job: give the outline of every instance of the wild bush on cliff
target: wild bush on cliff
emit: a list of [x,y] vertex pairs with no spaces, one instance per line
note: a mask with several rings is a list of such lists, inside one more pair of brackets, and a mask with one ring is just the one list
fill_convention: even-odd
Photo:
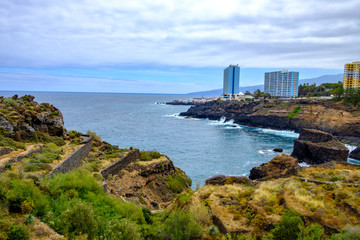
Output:
[[186,187],[191,185],[191,179],[181,174],[177,173],[174,175],[169,175],[165,178],[166,184],[170,189],[173,193],[179,193]]
[[337,234],[335,234],[329,239],[332,240],[347,240],[351,239],[352,240],[360,240],[360,226],[354,226],[346,225],[341,232]]
[[297,239],[299,234],[300,234],[301,230],[304,226],[304,223],[301,218],[301,215],[296,212],[291,210],[287,210],[283,216],[282,215],[281,220],[265,239],[268,240],[282,240]]
[[49,202],[47,196],[42,193],[37,186],[35,186],[33,182],[25,182],[21,180],[15,179],[10,182],[10,188],[6,194],[7,200],[9,207],[9,212],[21,212],[21,206],[25,201],[30,202],[34,204],[33,212],[38,216],[44,216],[48,209],[48,204]]
[[0,127],[0,148],[1,146],[6,147],[11,147],[15,149],[16,151],[19,147],[21,149],[25,149],[25,144],[14,140],[8,136],[7,135],[9,134],[4,128]]
[[60,214],[57,223],[56,221],[56,226],[57,230],[64,234],[68,235],[71,239],[75,237],[83,234],[87,234],[88,239],[92,239],[96,236],[98,226],[96,216],[91,205],[91,204],[83,202],[76,199],[68,202],[68,208]]
[[155,224],[158,224],[158,239],[170,239],[175,240],[200,239],[203,231],[201,227],[195,220],[192,214],[185,210],[176,210],[172,212],[160,215],[155,221],[154,219]]
[[297,107],[292,111],[294,112],[289,113],[288,116],[289,118],[293,118],[300,112],[301,108],[299,105],[298,107]]
[[96,133],[89,130],[88,130],[86,134],[92,136],[95,141],[101,141],[101,137],[96,134]]
[[[58,174],[48,179],[43,179],[44,188],[48,189],[50,196],[52,199],[50,206],[51,211],[43,220],[63,234],[70,236],[79,236],[82,234],[87,234],[88,238],[103,238],[107,231],[109,235],[109,224],[114,218],[121,219],[126,219],[132,222],[134,227],[137,224],[145,224],[144,216],[141,208],[135,204],[130,202],[125,202],[111,197],[104,192],[102,187],[97,183],[91,172],[82,167],[74,171],[64,174]],[[123,228],[124,222],[118,223],[113,222],[114,226],[113,230]],[[79,226],[77,222],[82,223],[85,217],[89,219],[85,226]],[[117,236],[121,236],[121,232],[113,232]]]
[[161,154],[159,152],[155,151],[140,151],[140,161],[150,161],[154,159],[160,158]]

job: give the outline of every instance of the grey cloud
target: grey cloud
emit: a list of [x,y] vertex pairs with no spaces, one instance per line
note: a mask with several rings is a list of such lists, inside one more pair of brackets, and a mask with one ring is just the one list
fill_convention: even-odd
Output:
[[[277,59],[277,64],[289,63],[303,67],[308,66],[334,67],[343,64],[343,59],[352,59],[358,57],[358,42],[360,31],[360,19],[358,15],[359,1],[259,1],[258,5],[249,5],[249,1],[245,1],[227,12],[222,9],[209,9],[205,1],[184,1],[183,5],[175,1],[103,1],[22,1],[4,0],[0,4],[0,66],[71,66],[78,65],[83,66],[141,64],[148,64],[176,66],[223,66],[225,61],[238,61],[251,66],[268,66],[270,55]],[[323,61],[328,57],[332,57],[332,60]],[[309,58],[305,65],[305,58]]]

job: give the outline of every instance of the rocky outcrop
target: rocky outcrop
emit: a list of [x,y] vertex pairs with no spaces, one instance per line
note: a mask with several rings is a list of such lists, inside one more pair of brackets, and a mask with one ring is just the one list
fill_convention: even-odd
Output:
[[[107,191],[110,195],[123,198],[141,205],[150,209],[157,209],[166,207],[169,202],[175,198],[176,192],[171,188],[171,184],[175,181],[182,179],[181,182],[186,183],[182,186],[185,188],[190,187],[191,181],[182,170],[179,169],[174,166],[172,161],[165,156],[161,156],[161,158],[150,161],[139,161],[132,162],[119,169],[116,174],[106,179]],[[175,189],[181,191],[182,189]]]
[[29,95],[18,98],[17,95],[11,98],[0,98],[0,108],[5,110],[0,113],[0,128],[3,128],[9,136],[19,141],[35,137],[37,131],[50,134],[52,136],[63,136],[65,132],[63,117],[60,111],[51,104],[45,103],[38,104],[37,102],[33,101],[34,97]]
[[349,157],[357,160],[360,160],[360,147],[358,147],[354,150],[350,152],[352,153],[350,153]]
[[[233,119],[235,123],[255,127],[268,128],[282,130],[292,130],[299,132],[304,128],[316,129],[330,133],[340,138],[353,142],[360,142],[360,119],[339,104],[332,103],[327,101],[304,100],[282,101],[272,100],[266,101],[244,102],[228,102],[214,101],[201,104],[190,107],[187,112],[180,113],[181,116],[197,118],[207,118],[211,120],[218,120],[222,117],[226,117],[226,119]],[[292,114],[298,106],[300,109],[296,114]]]
[[265,180],[273,178],[288,177],[286,176],[296,175],[300,168],[298,164],[296,159],[290,156],[283,154],[281,154],[272,159],[270,162],[266,163],[263,164],[258,167],[255,167],[251,169],[250,173],[249,178],[253,180]]
[[253,183],[250,179],[244,176],[230,176],[220,175],[216,175],[207,179],[206,178],[205,184],[208,185],[217,185],[234,184],[241,184],[252,185]]
[[309,164],[320,164],[332,161],[341,162],[346,162],[348,157],[349,151],[341,142],[336,139],[330,134],[321,131],[310,129],[303,129],[300,134],[299,138],[294,140],[294,148],[291,156],[297,158],[299,162],[305,162]]

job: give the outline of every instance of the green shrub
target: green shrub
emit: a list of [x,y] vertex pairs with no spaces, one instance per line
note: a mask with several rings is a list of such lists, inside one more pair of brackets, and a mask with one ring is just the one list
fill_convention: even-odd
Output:
[[152,218],[152,214],[150,210],[146,208],[142,208],[142,210],[144,217],[145,221],[149,224],[150,224],[152,223],[152,219],[150,218]]
[[48,179],[43,179],[43,183],[50,189],[50,193],[53,197],[57,197],[65,193],[69,190],[73,189],[78,192],[80,197],[84,197],[87,193],[92,192],[98,194],[103,193],[103,189],[96,181],[91,175],[90,171],[80,168],[65,174],[57,174],[52,177]]
[[67,234],[71,238],[84,234],[88,234],[88,239],[92,239],[96,236],[98,226],[96,216],[91,205],[91,204],[83,202],[79,200],[75,200],[69,204],[69,208],[63,212],[60,216],[56,226],[63,234]]
[[301,108],[299,105],[298,107],[297,107],[292,111],[294,112],[289,113],[288,116],[289,118],[293,118],[300,112]]
[[7,197],[9,204],[9,212],[21,212],[21,204],[25,201],[34,203],[33,213],[39,216],[43,216],[47,212],[48,206],[48,200],[46,196],[41,192],[37,186],[35,186],[33,182],[26,182],[16,179],[10,182],[11,187],[7,193]]
[[6,115],[10,113],[11,112],[7,109],[0,109],[0,112]]
[[71,139],[76,138],[81,136],[81,133],[74,130],[71,130],[67,133],[69,133],[69,136]]
[[191,179],[181,174],[178,173],[174,175],[169,175],[165,178],[166,184],[170,189],[173,193],[179,193],[186,187],[191,185]]
[[13,164],[12,163],[8,163],[6,164],[5,165],[5,169],[12,170],[13,168]]
[[27,172],[31,172],[43,170],[51,170],[52,168],[49,164],[43,163],[28,163],[30,164],[26,164],[23,168],[24,171]]
[[210,226],[209,229],[208,234],[213,237],[217,236],[219,233],[219,229],[214,225]]
[[118,219],[114,219],[107,223],[107,226],[104,232],[104,239],[110,239],[129,240],[133,240],[142,239],[141,236],[138,226],[134,223],[126,219],[116,220]]
[[194,220],[194,216],[188,212],[184,210],[176,210],[170,213],[168,217],[160,228],[159,235],[160,239],[185,240],[190,239],[200,239],[202,233],[202,229],[200,225]]
[[360,240],[360,226],[354,226],[346,225],[341,232],[337,234],[335,234],[329,239],[332,240]]
[[35,217],[34,215],[30,214],[28,215],[27,215],[24,221],[25,224],[30,224],[34,222],[36,218]]
[[296,212],[291,210],[287,210],[283,216],[282,215],[281,220],[270,233],[267,237],[266,239],[277,240],[282,240],[297,239],[300,233],[302,228],[304,228],[304,223],[301,217],[301,215]]
[[15,107],[13,106],[18,106],[19,104],[18,102],[11,97],[7,97],[9,98],[5,98],[4,97],[3,102],[9,105]]
[[87,131],[87,135],[88,135],[92,136],[94,140],[99,141],[101,141],[101,137],[96,134],[96,133],[89,130]]
[[10,229],[7,233],[8,237],[8,239],[15,240],[25,240],[30,239],[29,231],[26,227],[25,225],[21,224],[17,225],[13,224]]
[[153,159],[157,159],[161,157],[161,154],[159,152],[155,151],[140,151],[140,161],[151,161]]
[[14,140],[13,139],[6,136],[5,135],[5,131],[0,126],[0,146],[9,147],[11,147],[16,150],[19,148],[21,149],[25,149],[26,148],[25,144]]
[[324,230],[323,227],[317,224],[312,224],[302,229],[299,235],[298,240],[320,240],[325,238],[323,238],[324,234]]

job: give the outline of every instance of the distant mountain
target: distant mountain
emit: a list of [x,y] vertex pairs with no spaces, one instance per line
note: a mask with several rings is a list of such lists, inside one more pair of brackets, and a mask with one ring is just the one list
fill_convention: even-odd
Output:
[[340,81],[343,81],[343,73],[339,73],[341,74],[333,75],[324,75],[316,78],[304,79],[300,79],[299,83],[301,84],[308,83],[310,85],[314,83],[318,86],[324,83],[336,83]]
[[[340,81],[343,81],[343,74],[341,73],[342,74],[332,75],[324,75],[319,77],[307,79],[300,79],[299,84],[305,84],[309,83],[309,85],[315,83],[317,86],[323,83],[336,83]],[[223,93],[223,89],[221,88],[222,89],[217,89],[206,91],[188,93],[188,95],[192,95],[206,97],[214,97],[219,96]],[[258,89],[262,91],[264,90],[264,85],[257,85],[253,86],[239,87],[240,92],[244,93],[247,91],[251,92],[251,93]]]
[[[220,89],[216,89],[207,91],[197,92],[188,93],[188,95],[193,95],[207,97],[212,97],[219,96],[223,94],[223,90],[222,88]],[[239,87],[239,91],[244,93],[247,91],[251,92],[251,93],[258,89],[259,89],[262,91],[263,91],[264,85],[254,85],[256,86]]]

